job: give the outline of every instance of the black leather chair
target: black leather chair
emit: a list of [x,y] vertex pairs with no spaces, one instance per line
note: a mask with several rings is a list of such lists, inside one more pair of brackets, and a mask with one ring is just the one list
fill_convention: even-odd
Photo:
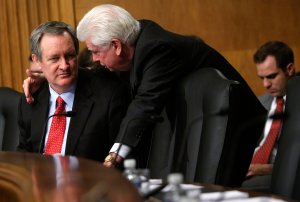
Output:
[[17,91],[10,88],[4,87],[0,87],[0,151],[15,151],[18,143],[19,137],[19,131],[17,121],[18,104],[21,93]]
[[285,114],[282,127],[281,135],[279,141],[278,149],[276,157],[273,168],[273,171],[271,179],[271,192],[278,195],[299,201],[300,199],[300,95],[299,97],[300,89],[300,77],[297,76],[290,79],[288,83],[287,89],[287,93],[285,109]]
[[[255,146],[260,136],[264,126],[265,117],[267,112],[250,89],[236,81],[229,80],[222,75],[218,70],[211,68],[205,68],[199,70],[185,78],[176,89],[175,96],[162,115],[166,120],[162,123],[158,124],[154,130],[148,166],[150,169],[151,177],[156,178],[166,178],[167,174],[174,171],[184,173],[186,181],[217,184],[236,187],[240,185],[244,179],[250,163]],[[166,114],[171,114],[176,117],[174,123],[168,120]]]

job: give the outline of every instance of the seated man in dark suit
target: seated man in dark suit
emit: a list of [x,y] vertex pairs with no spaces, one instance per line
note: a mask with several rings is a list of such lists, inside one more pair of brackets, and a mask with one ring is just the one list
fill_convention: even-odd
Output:
[[[129,100],[128,91],[120,81],[111,77],[107,78],[102,74],[95,74],[83,69],[78,69],[77,62],[77,57],[79,49],[79,43],[76,37],[75,32],[70,26],[62,22],[57,22],[53,21],[44,23],[39,26],[31,33],[30,42],[32,57],[32,61],[40,67],[45,77],[48,82],[44,82],[41,87],[34,95],[35,103],[30,105],[26,101],[25,96],[22,96],[19,105],[18,123],[20,130],[20,141],[18,147],[18,151],[35,152],[40,152],[44,154],[50,154],[73,155],[103,162],[105,157],[115,140],[120,124],[121,120],[125,114]],[[47,118],[54,114],[61,114],[51,118]],[[66,117],[66,114],[71,114],[73,117]],[[75,113],[66,113],[71,110]]]
[[[284,105],[286,94],[286,88],[288,79],[295,75],[294,57],[292,49],[284,43],[279,41],[269,41],[260,47],[256,52],[254,56],[254,61],[256,65],[258,76],[263,80],[263,85],[266,89],[267,93],[259,97],[259,99],[263,105],[269,112],[269,116],[275,113],[279,105],[281,99]],[[270,184],[272,170],[277,150],[277,146],[280,135],[280,126],[279,126],[273,141],[270,139],[271,135],[270,131],[274,130],[273,123],[279,121],[268,119],[266,122],[264,131],[256,149],[247,175],[247,180],[243,183],[242,187],[259,191],[268,191]],[[271,145],[269,149],[265,145]],[[268,150],[268,153],[264,152]]]

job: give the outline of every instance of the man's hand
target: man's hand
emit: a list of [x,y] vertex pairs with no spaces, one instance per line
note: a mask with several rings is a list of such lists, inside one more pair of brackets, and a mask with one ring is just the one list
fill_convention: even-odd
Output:
[[27,68],[26,73],[28,77],[23,81],[23,88],[26,98],[27,102],[30,104],[34,102],[33,93],[34,93],[38,90],[41,85],[41,84],[45,79],[41,71],[33,71],[28,69]]
[[248,178],[253,176],[262,175],[266,175],[271,174],[273,168],[273,164],[250,164],[250,166],[248,170],[248,172],[246,176]]
[[109,153],[109,154],[105,159],[104,163],[102,164],[106,167],[111,168],[115,168],[119,167],[122,163],[124,159],[120,156],[115,153]]

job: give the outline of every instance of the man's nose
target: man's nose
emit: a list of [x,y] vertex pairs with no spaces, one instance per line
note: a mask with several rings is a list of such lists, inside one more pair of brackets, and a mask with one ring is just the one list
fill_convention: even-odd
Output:
[[65,58],[61,58],[60,67],[61,69],[65,69],[69,67],[69,60]]
[[264,78],[263,80],[263,84],[265,88],[267,88],[271,86],[271,83],[269,79],[268,78]]
[[93,52],[92,57],[93,62],[99,61],[100,60],[98,54],[94,54]]

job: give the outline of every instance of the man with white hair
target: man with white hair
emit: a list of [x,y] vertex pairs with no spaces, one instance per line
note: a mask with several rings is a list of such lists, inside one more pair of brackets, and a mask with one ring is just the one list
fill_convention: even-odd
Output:
[[[105,4],[93,8],[82,18],[77,27],[77,35],[78,39],[85,42],[88,48],[92,53],[94,61],[98,61],[104,66],[112,71],[130,71],[130,78],[132,97],[132,101],[122,122],[116,142],[106,159],[105,166],[111,167],[121,163],[123,158],[127,156],[129,152],[138,148],[143,148],[144,152],[139,151],[137,152],[143,160],[147,159],[147,154],[150,143],[151,132],[155,124],[156,120],[160,115],[168,100],[173,98],[171,93],[178,81],[187,75],[201,68],[210,67],[218,69],[229,79],[238,81],[247,87],[248,85],[240,75],[222,55],[198,38],[190,36],[184,36],[167,31],[154,22],[149,20],[135,20],[128,11],[115,5]],[[28,87],[29,82],[25,83],[25,91],[28,99],[30,102],[30,92]],[[170,115],[169,120],[175,120]]]

